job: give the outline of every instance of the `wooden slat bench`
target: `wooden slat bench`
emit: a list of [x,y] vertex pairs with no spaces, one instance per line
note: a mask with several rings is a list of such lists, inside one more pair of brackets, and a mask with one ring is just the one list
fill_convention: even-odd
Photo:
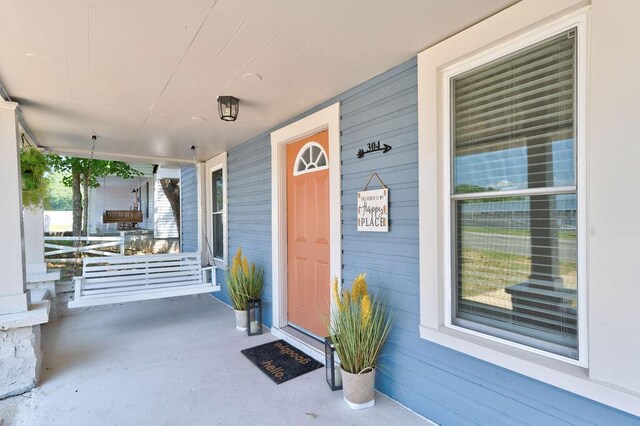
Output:
[[113,223],[139,223],[143,222],[143,218],[142,211],[138,210],[108,210],[103,213],[102,220],[104,224]]
[[155,299],[212,292],[221,290],[216,281],[216,268],[212,266],[202,267],[198,253],[180,253],[174,254],[99,257],[83,258],[83,273],[81,277],[74,277],[75,283],[74,300],[69,302],[70,308]]

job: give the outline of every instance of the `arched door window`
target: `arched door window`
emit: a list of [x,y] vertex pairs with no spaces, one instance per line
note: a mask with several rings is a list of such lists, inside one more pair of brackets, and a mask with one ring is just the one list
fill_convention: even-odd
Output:
[[322,146],[316,142],[309,142],[303,146],[298,153],[295,161],[295,165],[293,175],[296,176],[307,173],[323,170],[328,168],[328,164],[326,152]]

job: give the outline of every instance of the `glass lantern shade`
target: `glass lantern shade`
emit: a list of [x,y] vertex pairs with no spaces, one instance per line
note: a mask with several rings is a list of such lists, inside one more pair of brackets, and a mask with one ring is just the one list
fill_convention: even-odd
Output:
[[247,302],[247,335],[250,336],[258,335],[262,334],[262,303],[261,299],[252,299]]
[[217,98],[218,104],[219,114],[220,118],[224,121],[235,121],[237,118],[239,110],[239,99],[232,96],[220,96]]

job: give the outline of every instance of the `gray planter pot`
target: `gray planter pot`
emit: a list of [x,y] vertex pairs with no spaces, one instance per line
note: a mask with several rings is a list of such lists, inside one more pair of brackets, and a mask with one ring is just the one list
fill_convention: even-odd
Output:
[[235,316],[236,328],[240,330],[246,331],[248,326],[247,321],[247,311],[245,310],[239,311],[241,310],[234,310],[235,314]]
[[375,394],[374,390],[375,376],[375,369],[361,374],[353,374],[341,369],[343,388],[343,397],[351,409],[358,410],[375,406]]

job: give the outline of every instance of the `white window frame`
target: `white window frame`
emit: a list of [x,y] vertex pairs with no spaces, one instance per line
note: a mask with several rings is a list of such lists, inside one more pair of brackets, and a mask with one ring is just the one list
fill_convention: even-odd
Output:
[[[324,148],[319,143],[314,141],[310,141],[303,146],[299,151],[294,162],[293,176],[298,176],[303,174],[315,172],[323,170],[327,170],[329,168],[329,164],[326,152]],[[302,158],[304,152],[313,147],[319,148],[322,156],[324,156],[326,165],[322,166],[317,166],[311,169],[307,168],[308,164],[305,164],[305,169],[301,171],[298,171],[298,165],[300,161],[304,161]],[[317,159],[321,158],[319,155]]]
[[[587,137],[588,38],[589,2],[580,0],[533,1],[525,0],[418,54],[419,175],[420,259],[420,318],[419,333],[422,338],[524,375],[626,411],[637,412],[638,397],[616,386],[590,377],[588,329],[587,270],[588,227],[586,207],[587,175],[586,151],[588,146]],[[579,360],[575,360],[456,326],[451,324],[450,249],[450,174],[448,138],[449,94],[447,80],[451,75],[501,57],[574,27],[578,28],[576,106],[576,126],[578,233]]]
[[[587,67],[580,68],[581,47],[586,43],[586,29],[582,16],[575,19],[562,20],[556,24],[533,31],[517,41],[509,42],[487,52],[483,52],[469,59],[445,68],[440,73],[442,92],[442,121],[443,125],[442,148],[444,175],[449,179],[443,179],[441,184],[448,201],[440,203],[443,213],[444,252],[443,257],[444,323],[445,327],[472,334],[518,348],[580,366],[588,367],[588,352],[583,344],[587,340],[586,319],[586,310],[582,309],[586,304],[586,283],[584,279],[584,229],[585,215],[584,178],[585,162],[581,155],[586,149],[585,141],[586,135],[583,124],[586,120],[584,95],[586,86],[584,76]],[[545,187],[545,193],[560,193],[576,190],[577,203],[578,299],[578,358],[574,359],[516,342],[454,324],[454,285],[452,272],[453,264],[453,228],[456,222],[452,220],[451,202],[453,171],[451,119],[451,83],[453,78],[470,70],[475,69],[497,59],[503,58],[523,49],[531,47],[552,37],[565,32],[576,27],[577,76],[575,92],[577,96],[574,120],[577,120],[574,149],[576,150],[576,187]],[[520,195],[539,192],[524,190],[513,193]],[[501,191],[500,196],[508,196],[510,191]]]
[[[227,187],[228,183],[227,170],[227,152],[224,152],[206,161],[205,168],[206,208],[206,237],[213,252],[213,243],[212,239],[213,235],[213,197],[212,176],[214,172],[222,170],[223,190],[222,223],[223,225],[223,258],[212,257],[212,260],[218,268],[227,270],[228,266],[228,196]],[[204,246],[203,249],[208,256],[214,256],[209,251],[209,247]]]

